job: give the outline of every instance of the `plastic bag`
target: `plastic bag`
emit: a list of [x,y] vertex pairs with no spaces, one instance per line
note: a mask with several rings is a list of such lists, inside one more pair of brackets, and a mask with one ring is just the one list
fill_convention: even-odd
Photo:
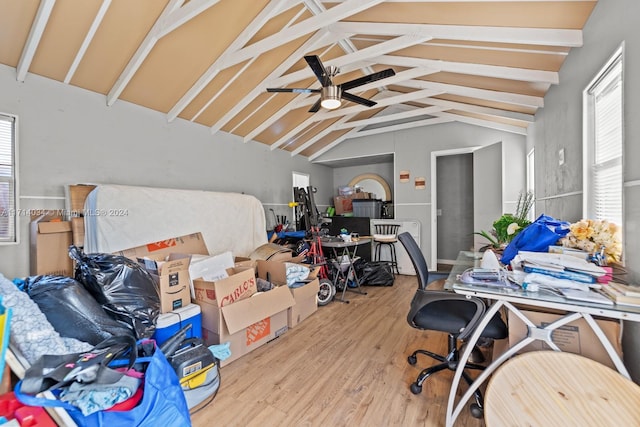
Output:
[[568,234],[569,230],[569,222],[557,220],[549,216],[542,214],[531,224],[518,233],[505,249],[501,258],[501,263],[508,265],[519,251],[547,252],[550,245],[554,245],[558,240]]
[[359,281],[362,285],[379,286],[391,286],[394,282],[394,276],[390,262],[379,261],[377,262],[368,262],[363,265],[359,277]]
[[149,338],[154,334],[156,321],[161,309],[159,289],[159,284],[144,268],[134,261],[123,256],[99,253],[95,254],[85,254],[75,246],[70,247],[70,257],[76,261],[75,277],[96,299],[111,316],[131,326],[137,339]]
[[73,338],[94,345],[112,336],[133,336],[133,331],[124,324],[120,323],[107,314],[93,296],[79,282],[72,278],[63,276],[42,275],[27,277],[24,281],[24,289],[30,297],[38,306],[54,329],[63,337]]
[[79,427],[101,427],[122,426],[155,427],[161,425],[186,427],[191,426],[190,414],[185,397],[174,369],[160,350],[156,347],[152,356],[138,357],[135,361],[137,367],[141,364],[145,366],[143,391],[141,401],[133,408],[129,410],[109,410],[99,411],[85,417],[78,408],[66,402],[29,395],[21,392],[22,382],[15,385],[14,392],[17,399],[25,405],[64,408]]

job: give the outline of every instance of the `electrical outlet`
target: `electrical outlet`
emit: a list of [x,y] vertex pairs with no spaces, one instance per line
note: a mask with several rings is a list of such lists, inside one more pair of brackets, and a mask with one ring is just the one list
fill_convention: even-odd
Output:
[[560,166],[564,164],[565,162],[565,152],[564,148],[563,148],[558,151],[558,162]]
[[442,216],[442,209],[437,209],[437,216]]

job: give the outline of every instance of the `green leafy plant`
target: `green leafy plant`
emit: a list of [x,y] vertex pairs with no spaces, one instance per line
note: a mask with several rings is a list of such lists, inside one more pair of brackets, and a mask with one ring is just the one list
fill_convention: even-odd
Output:
[[499,249],[505,246],[523,229],[532,222],[526,218],[534,202],[534,195],[530,190],[525,193],[521,192],[517,201],[515,214],[508,213],[504,214],[493,223],[493,229],[489,232],[483,231],[473,233],[483,237],[489,241],[489,247]]

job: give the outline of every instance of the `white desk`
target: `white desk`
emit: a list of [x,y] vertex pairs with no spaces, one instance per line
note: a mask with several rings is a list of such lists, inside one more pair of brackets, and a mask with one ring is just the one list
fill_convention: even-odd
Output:
[[[464,284],[457,281],[457,275],[467,268],[478,265],[480,257],[470,252],[461,252],[456,263],[447,281],[446,288],[452,289],[457,293],[479,297],[490,301],[490,305],[477,328],[471,336],[459,360],[467,360],[482,332],[496,313],[503,308],[509,310],[528,326],[528,335],[510,347],[482,371],[457,404],[454,402],[464,366],[461,362],[455,372],[450,391],[446,415],[446,427],[452,427],[458,416],[475,391],[499,366],[528,344],[536,340],[544,340],[553,350],[561,351],[552,339],[552,332],[560,327],[580,318],[584,318],[607,352],[618,371],[628,379],[629,374],[621,359],[592,316],[599,316],[612,319],[640,322],[640,309],[626,306],[611,306],[573,301],[545,292],[529,292],[519,289],[508,289]],[[516,305],[518,304],[546,309],[556,309],[568,313],[545,327],[539,327],[529,320]]]

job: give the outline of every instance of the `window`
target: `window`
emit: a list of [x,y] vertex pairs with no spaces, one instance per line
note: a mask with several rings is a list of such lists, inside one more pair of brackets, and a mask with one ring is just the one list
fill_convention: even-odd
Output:
[[584,214],[587,218],[611,221],[623,227],[623,107],[623,64],[624,44],[602,69],[584,92],[585,129],[584,138]]
[[0,114],[0,243],[13,243],[17,242],[16,223],[16,133],[16,117]]

